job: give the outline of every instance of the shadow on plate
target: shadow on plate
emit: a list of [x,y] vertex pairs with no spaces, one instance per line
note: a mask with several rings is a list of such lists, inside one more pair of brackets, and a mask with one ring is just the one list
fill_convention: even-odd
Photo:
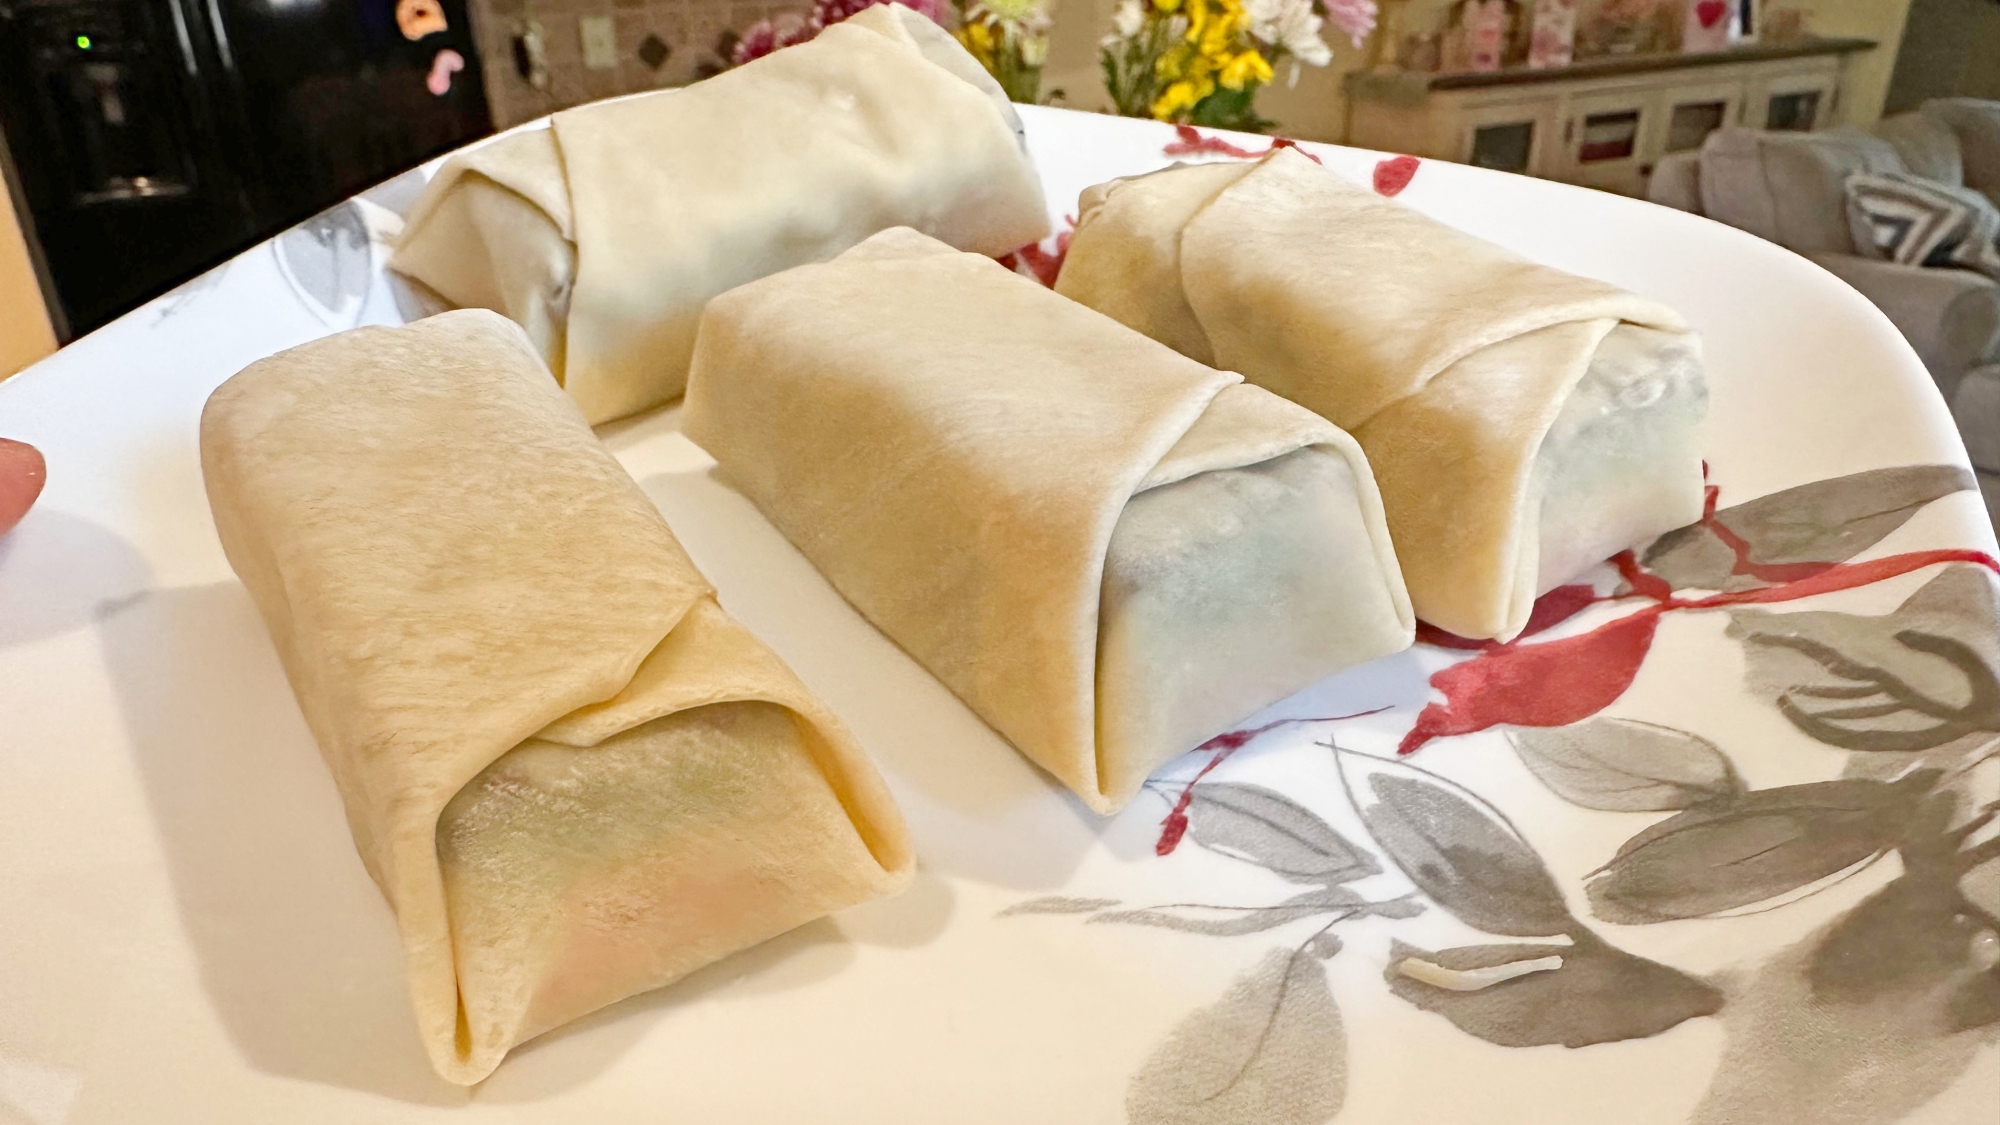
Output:
[[918,664],[860,616],[751,504],[707,469],[649,475],[640,482],[696,562],[718,587],[724,607],[775,649],[840,716],[882,769],[915,834],[919,856],[939,874],[1024,890],[1061,888],[1113,822],[1095,815],[1048,775],[1027,761]]
[[436,1105],[463,1104],[468,1096],[432,1074],[415,1031],[394,920],[355,854],[339,801],[246,591],[236,583],[153,591],[103,616],[99,636],[204,986],[233,1042],[250,1065],[268,1073],[376,1093],[402,1101]]
[[12,532],[0,537],[0,648],[27,644],[87,626],[93,620],[146,590],[152,580],[151,567],[132,544],[96,523],[62,512],[43,507],[32,510]]

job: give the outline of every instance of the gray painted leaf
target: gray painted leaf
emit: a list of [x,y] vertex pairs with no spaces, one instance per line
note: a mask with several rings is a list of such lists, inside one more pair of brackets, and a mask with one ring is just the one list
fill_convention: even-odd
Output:
[[1347,791],[1377,843],[1424,894],[1465,923],[1487,932],[1509,936],[1542,937],[1566,933],[1576,924],[1542,859],[1505,817],[1481,798],[1444,778],[1401,762],[1340,750],[1336,756]]
[[2000,654],[1993,583],[1981,567],[1951,565],[1886,615],[1860,615],[1825,611],[1779,612],[1751,609],[1733,610],[1727,635],[1743,643],[1751,690],[1771,700],[1793,725],[1812,738],[1842,749],[1886,753],[1916,752],[1938,748],[1971,735],[1989,735],[2000,730],[2000,682],[1993,669]]
[[1728,758],[1712,743],[1690,733],[1638,721],[1600,716],[1562,728],[1522,728],[1512,733],[1513,744],[1528,768],[1556,794],[1586,808],[1620,811],[1658,811],[1678,809],[1739,794],[1743,787]]
[[1302,952],[1281,948],[1270,952],[1214,1004],[1195,1011],[1180,1024],[1130,1080],[1126,1104],[1129,1125],[1321,1125],[1337,1116],[1344,1102],[1347,1066],[1344,1029],[1320,959]]
[[1016,903],[1000,912],[999,917],[1035,914],[1072,914],[1089,913],[1119,904],[1119,900],[1062,896],[1050,896]]
[[1586,880],[1586,890],[1597,917],[1623,924],[1640,924],[1710,915],[1751,905],[1795,891],[1839,872],[1895,845],[1911,810],[1912,786],[1850,779],[1753,791],[1726,805],[1692,808],[1649,827],[1622,846],[1614,858]]
[[1977,833],[1984,818],[1977,815],[1957,827],[1958,793],[1934,790],[1911,815],[1899,853],[1904,872],[1826,927],[1810,945],[1805,975],[1815,1004],[1855,1007],[1894,1005],[1922,995],[1936,998],[1949,1026],[1960,1031],[2000,1023],[2000,973],[1994,968],[2000,937],[1992,912],[1979,902],[2000,899],[2000,859],[1991,843],[1962,848],[1967,830]]
[[1806,975],[1816,1002],[1864,1005],[1901,995],[1949,992],[1962,982],[1972,982],[1993,966],[1979,962],[1981,946],[1995,939],[1992,926],[1966,911],[1951,882],[1905,875],[1884,886],[1830,926],[1811,953]]
[[[1962,1007],[1961,983],[1994,985],[1989,976],[1932,961],[1928,891],[1905,885],[1892,892],[1886,886],[1863,905],[1769,957],[1750,973],[1732,972],[1728,1003],[1722,1014],[1723,1049],[1706,1094],[1689,1118],[1690,1125],[1884,1125],[1925,1120],[1991,1123],[1994,1113],[1992,1045],[2000,1033],[1959,1031],[1980,1014]],[[1893,979],[1858,995],[1842,985],[1827,993],[1817,965],[1831,937],[1872,901],[1868,958]],[[1937,1112],[1955,1084],[1961,1094],[1979,1090],[1962,1113]],[[1892,884],[1934,880],[1938,873],[1921,859]],[[1976,954],[1977,947],[1967,944],[1956,955]],[[1893,901],[1914,890],[1916,900]]]
[[[1690,1019],[1720,1011],[1724,997],[1715,987],[1668,966],[1623,952],[1586,933],[1573,946],[1512,944],[1466,947],[1430,953],[1395,942],[1385,978],[1394,994],[1424,1010],[1439,1014],[1467,1033],[1500,1046],[1521,1047],[1560,1044],[1572,1048],[1657,1035]],[[1474,991],[1457,991],[1418,981],[1400,971],[1404,961],[1412,956],[1450,970],[1480,969],[1551,956],[1562,957],[1561,968],[1525,974]]]
[[[1926,505],[1945,495],[1976,487],[1969,471],[1952,465],[1912,465],[1875,470],[1809,483],[1717,511],[1715,520],[1748,544],[1750,562],[1772,564],[1846,561],[1884,538]],[[1721,589],[1731,581],[1735,554],[1707,528],[1698,523],[1660,537],[1645,553],[1644,564],[1677,587]]]
[[1367,906],[1361,896],[1343,887],[1327,887],[1304,893],[1268,907],[1238,908],[1206,906],[1195,904],[1102,913],[1088,919],[1089,923],[1135,924],[1212,936],[1234,936],[1265,931],[1302,919],[1340,912],[1357,912]]
[[1195,786],[1188,811],[1190,836],[1201,846],[1256,864],[1292,881],[1329,884],[1345,882],[1377,874],[1381,870],[1372,856],[1345,840],[1317,815],[1278,792],[1257,786],[1231,783],[1205,783]]

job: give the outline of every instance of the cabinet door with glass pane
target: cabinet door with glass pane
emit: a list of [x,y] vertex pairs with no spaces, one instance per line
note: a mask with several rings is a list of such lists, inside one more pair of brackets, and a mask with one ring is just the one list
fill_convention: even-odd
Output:
[[1715,83],[1671,86],[1662,92],[1663,106],[1654,123],[1654,142],[1648,147],[1650,160],[1669,154],[1699,149],[1709,134],[1723,127],[1744,124],[1745,84],[1739,79]]
[[1551,136],[1555,128],[1557,102],[1552,97],[1532,100],[1468,105],[1459,117],[1459,133],[1455,160],[1472,165],[1523,174],[1548,175],[1548,164],[1558,139]]
[[1837,63],[1832,60],[1811,60],[1817,65],[1761,78],[1749,84],[1744,124],[1754,128],[1783,131],[1808,131],[1830,127],[1837,122],[1836,96],[1838,76]]

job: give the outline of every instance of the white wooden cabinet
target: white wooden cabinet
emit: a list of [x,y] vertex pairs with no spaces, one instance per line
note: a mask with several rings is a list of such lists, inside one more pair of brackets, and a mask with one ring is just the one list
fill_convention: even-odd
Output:
[[1698,147],[1709,132],[1727,125],[1780,129],[1819,129],[1835,123],[1846,58],[1875,46],[1864,39],[1816,39],[1782,45],[1748,45],[1701,55],[1661,55],[1592,60],[1555,70],[1512,70],[1489,74],[1358,73],[1347,76],[1349,144],[1513,171],[1632,195],[1642,194],[1653,165],[1666,153]]

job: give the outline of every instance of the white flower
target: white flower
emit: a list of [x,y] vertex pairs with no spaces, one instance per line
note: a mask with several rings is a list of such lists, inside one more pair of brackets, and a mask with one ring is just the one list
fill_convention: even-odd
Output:
[[1267,43],[1276,43],[1280,41],[1278,25],[1285,9],[1293,4],[1296,0],[1245,0],[1243,10],[1251,25],[1252,34]]
[[1302,62],[1316,67],[1329,65],[1332,56],[1330,48],[1318,35],[1324,22],[1313,10],[1312,0],[1246,0],[1244,10],[1250,21],[1252,34],[1261,41],[1281,48]]
[[1140,0],[1122,0],[1114,16],[1114,27],[1118,36],[1123,39],[1133,39],[1140,33],[1145,20],[1145,4]]

